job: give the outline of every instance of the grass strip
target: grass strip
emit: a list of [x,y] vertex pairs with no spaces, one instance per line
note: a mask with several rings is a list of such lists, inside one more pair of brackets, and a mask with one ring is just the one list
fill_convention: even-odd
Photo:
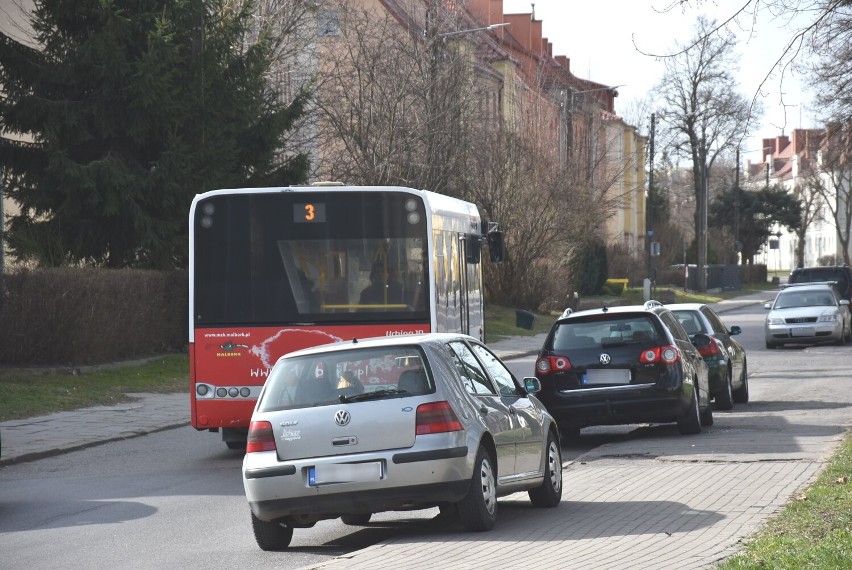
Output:
[[99,405],[109,405],[133,400],[127,393],[171,393],[189,390],[189,363],[187,354],[172,354],[148,360],[142,365],[100,367],[90,372],[76,369],[65,371],[39,371],[24,369],[8,369],[0,371],[0,422]]
[[815,483],[789,503],[782,512],[775,516],[754,535],[747,540],[742,551],[719,566],[719,570],[760,569],[792,569],[831,570],[852,568],[852,470],[852,434],[847,433],[846,438]]

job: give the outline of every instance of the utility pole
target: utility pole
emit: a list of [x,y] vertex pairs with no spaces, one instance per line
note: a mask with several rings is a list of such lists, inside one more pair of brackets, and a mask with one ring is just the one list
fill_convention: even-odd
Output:
[[646,216],[647,220],[647,229],[646,233],[647,237],[648,271],[648,277],[653,281],[653,274],[652,253],[651,244],[653,240],[653,213],[654,203],[653,199],[654,179],[654,159],[655,127],[655,113],[651,113],[651,122],[649,142],[649,179]]
[[[4,194],[3,189],[5,182],[5,173],[3,169],[0,169],[0,277],[5,273],[5,259],[4,255],[5,251],[5,223],[4,200]],[[2,299],[2,295],[0,295],[0,299]]]
[[738,145],[736,153],[735,187],[734,189],[735,195],[735,218],[734,222],[735,226],[735,242],[734,246],[737,258],[737,264],[740,264],[739,253],[742,249],[739,232],[740,218],[740,184],[739,180],[740,168],[740,149]]
[[701,174],[700,189],[700,195],[696,207],[698,212],[697,243],[697,256],[698,260],[697,267],[698,272],[697,281],[699,292],[706,292],[707,288],[706,270],[707,258],[707,214],[708,196],[706,146],[706,141],[703,137],[700,143]]

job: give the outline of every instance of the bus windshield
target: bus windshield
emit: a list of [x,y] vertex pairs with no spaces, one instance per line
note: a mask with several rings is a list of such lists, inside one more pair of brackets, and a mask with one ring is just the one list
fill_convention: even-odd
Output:
[[421,322],[428,319],[425,253],[427,237],[424,204],[418,195],[399,192],[340,192],[328,191],[217,194],[198,202],[194,221],[194,323],[204,326],[247,324],[290,324],[347,322]]

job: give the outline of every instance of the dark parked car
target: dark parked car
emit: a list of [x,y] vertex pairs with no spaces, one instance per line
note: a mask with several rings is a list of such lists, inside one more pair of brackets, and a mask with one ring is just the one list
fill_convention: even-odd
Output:
[[309,528],[320,520],[340,517],[345,524],[365,525],[375,512],[439,507],[444,514],[457,516],[467,530],[490,530],[496,522],[498,496],[525,490],[536,507],[556,507],[562,496],[562,471],[558,429],[552,417],[534,395],[541,383],[531,376],[520,383],[488,348],[468,336],[453,334],[428,334],[336,343],[286,354],[275,364],[263,388],[252,417],[243,465],[243,480],[256,541],[263,550],[280,550],[289,546],[294,528]]
[[716,341],[698,349],[708,367],[711,395],[714,399],[715,408],[721,410],[731,410],[734,403],[747,403],[749,399],[747,360],[745,348],[732,337],[741,334],[741,327],[735,325],[728,329],[714,310],[709,305],[698,303],[666,304],[692,339],[695,334],[702,333],[710,336]]
[[852,268],[846,265],[840,266],[824,266],[797,268],[792,271],[788,278],[788,284],[810,283],[817,282],[836,282],[841,298],[846,300],[852,302]]
[[695,434],[713,423],[707,367],[697,347],[706,346],[713,341],[708,335],[699,333],[692,340],[670,310],[657,301],[649,301],[643,305],[603,308],[564,314],[553,325],[536,360],[536,375],[541,381],[541,390],[537,395],[557,421],[564,436],[576,436],[583,426],[653,422],[677,422],[681,434]]

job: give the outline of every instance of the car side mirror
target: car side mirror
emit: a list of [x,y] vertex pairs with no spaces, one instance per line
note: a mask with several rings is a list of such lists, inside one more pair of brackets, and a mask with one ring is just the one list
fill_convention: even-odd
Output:
[[490,260],[495,263],[499,263],[504,260],[505,254],[504,233],[498,230],[494,230],[487,233],[487,241],[489,250]]
[[541,391],[541,384],[540,380],[536,377],[524,377],[523,382],[525,391],[529,394],[533,394]]
[[838,302],[840,302],[840,305],[846,305],[846,306],[850,305],[850,301],[845,299],[842,299]]
[[732,336],[738,335],[742,333],[742,330],[740,326],[734,325],[735,326],[731,326],[729,333]]
[[477,264],[480,262],[481,252],[481,241],[479,236],[474,234],[467,234],[466,239],[466,262],[470,264]]
[[713,342],[710,336],[706,334],[702,333],[696,333],[692,339],[692,344],[697,348],[703,348],[710,345],[711,342]]
[[771,309],[771,303],[765,303],[764,306],[765,309],[767,310]]

